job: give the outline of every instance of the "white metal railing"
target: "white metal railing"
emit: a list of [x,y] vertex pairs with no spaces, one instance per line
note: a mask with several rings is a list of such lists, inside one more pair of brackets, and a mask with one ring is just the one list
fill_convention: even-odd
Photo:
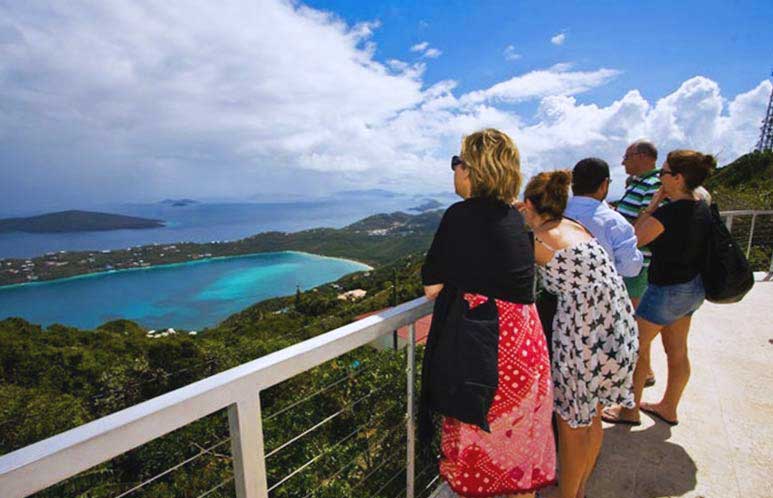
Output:
[[[733,210],[731,211],[723,211],[719,213],[725,220],[725,224],[729,231],[732,231],[733,222],[736,217],[747,216],[751,216],[751,221],[748,239],[746,246],[746,256],[748,257],[751,251],[756,221],[758,216],[773,216],[773,210]],[[773,277],[773,252],[771,255],[771,260],[766,280]]]
[[173,391],[17,450],[0,457],[0,495],[4,498],[23,497],[44,489],[224,408],[228,409],[229,426],[236,495],[240,498],[267,498],[268,492],[260,401],[261,391],[349,352],[404,326],[409,326],[407,358],[407,402],[405,423],[407,432],[406,475],[406,497],[414,498],[415,466],[414,390],[415,370],[415,321],[432,312],[432,303],[425,298],[419,298],[315,337]]
[[[407,433],[406,475],[407,497],[413,498],[415,479],[414,379],[415,375],[415,321],[431,312],[432,303],[424,298],[419,298],[247,363],[20,449],[0,457],[0,495],[4,498],[28,496],[224,408],[228,409],[229,426],[236,494],[240,498],[266,498],[268,493],[260,400],[261,391],[364,345],[403,326],[409,326],[407,365],[407,387],[406,427]],[[752,216],[747,252],[751,249],[757,216],[773,215],[773,211],[747,210],[721,212],[728,229],[732,228],[734,217]],[[773,273],[773,257],[768,276]]]

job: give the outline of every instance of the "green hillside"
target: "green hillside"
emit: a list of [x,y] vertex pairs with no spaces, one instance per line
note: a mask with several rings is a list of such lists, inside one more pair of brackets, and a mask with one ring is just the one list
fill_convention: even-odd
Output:
[[[773,210],[773,151],[749,153],[740,157],[731,163],[717,170],[709,179],[706,186],[722,211],[739,210]],[[771,255],[773,251],[773,215],[757,216],[754,228],[749,258],[755,271],[764,271],[770,268]],[[732,232],[744,250],[748,248],[752,216],[736,216],[733,221]]]
[[740,157],[731,163],[717,170],[709,179],[706,186],[722,210],[760,209],[773,210],[773,150],[763,152],[754,152]]
[[[0,323],[0,455],[281,349],[355,320],[360,315],[420,296],[423,290],[418,277],[423,254],[409,255],[368,272],[354,274],[293,297],[271,299],[254,305],[193,337],[183,332],[153,339],[137,324],[124,320],[110,322],[90,331],[57,325],[44,328],[13,317]],[[302,439],[271,456],[267,462],[269,486],[315,457],[320,457],[315,463],[271,492],[274,497],[301,497],[316,488],[319,497],[395,496],[405,480],[389,480],[404,467],[405,351],[381,351],[365,346],[261,393],[266,451],[271,451],[334,413],[341,413]],[[165,498],[199,495],[228,479],[232,472],[226,412],[221,411],[114,459],[83,474],[35,495],[39,497],[113,497],[187,459],[197,457],[191,462],[146,486],[138,496]],[[338,293],[355,289],[367,290],[366,298],[353,302],[337,299]],[[214,497],[234,496],[230,483],[207,496]],[[417,478],[417,486],[425,486],[435,474],[429,471]],[[431,461],[419,459],[419,469],[430,469]],[[308,401],[300,401],[318,392]]]

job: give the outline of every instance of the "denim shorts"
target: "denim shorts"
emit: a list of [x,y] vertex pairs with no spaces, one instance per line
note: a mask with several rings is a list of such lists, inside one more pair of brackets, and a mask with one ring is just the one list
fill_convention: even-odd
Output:
[[692,314],[703,304],[705,293],[701,276],[699,275],[690,281],[685,283],[664,286],[649,284],[636,310],[636,316],[659,325],[669,325],[679,319]]

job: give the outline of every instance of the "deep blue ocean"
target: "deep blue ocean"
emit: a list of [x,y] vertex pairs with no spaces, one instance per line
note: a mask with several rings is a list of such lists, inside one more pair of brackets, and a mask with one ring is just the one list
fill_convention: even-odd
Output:
[[[294,293],[297,285],[305,289],[335,280],[346,274],[368,268],[360,263],[297,253],[272,253],[229,259],[219,259],[49,282],[34,283],[0,289],[0,318],[19,316],[37,324],[61,323],[82,328],[93,328],[109,320],[120,318],[131,319],[148,328],[166,328],[199,329],[216,324],[228,316],[262,300]],[[422,203],[426,197],[382,193],[345,195],[332,199],[287,203],[206,203],[175,207],[160,203],[106,206],[92,210],[164,220],[167,226],[156,229],[50,234],[0,233],[0,258],[31,257],[54,251],[117,249],[154,243],[226,241],[274,230],[290,232],[319,227],[339,228],[373,214],[405,211]],[[453,199],[435,195],[435,199],[446,205]],[[17,215],[31,215],[39,213],[13,213]]]

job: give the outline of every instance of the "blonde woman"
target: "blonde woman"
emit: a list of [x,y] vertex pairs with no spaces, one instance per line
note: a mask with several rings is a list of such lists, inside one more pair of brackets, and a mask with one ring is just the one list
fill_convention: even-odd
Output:
[[[422,411],[443,395],[442,388],[428,393],[424,391],[433,373],[426,370],[438,332],[445,320],[442,302],[457,299],[460,293],[466,303],[464,307],[471,315],[488,306],[498,320],[498,348],[493,356],[480,359],[476,371],[492,369],[498,373],[497,386],[491,389],[490,405],[484,407],[485,421],[481,427],[446,416],[442,425],[440,473],[458,495],[465,497],[517,496],[533,497],[536,490],[553,483],[555,476],[555,446],[551,427],[552,395],[547,347],[533,298],[534,268],[533,248],[521,214],[513,206],[521,184],[519,152],[509,136],[497,130],[487,129],[464,137],[460,156],[452,158],[455,192],[465,200],[451,206],[444,215],[422,268],[426,296],[437,299],[423,371]],[[468,355],[468,351],[458,347],[453,354]]]

